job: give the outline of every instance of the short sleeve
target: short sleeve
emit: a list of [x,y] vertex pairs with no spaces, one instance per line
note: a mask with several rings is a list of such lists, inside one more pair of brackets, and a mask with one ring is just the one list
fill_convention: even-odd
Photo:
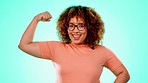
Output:
[[54,55],[54,51],[55,51],[58,44],[58,42],[54,41],[50,41],[46,42],[39,42],[40,54],[40,58],[42,58],[52,60]]
[[110,50],[106,48],[107,58],[106,57],[105,67],[106,67],[112,71],[116,70],[122,63],[114,53]]

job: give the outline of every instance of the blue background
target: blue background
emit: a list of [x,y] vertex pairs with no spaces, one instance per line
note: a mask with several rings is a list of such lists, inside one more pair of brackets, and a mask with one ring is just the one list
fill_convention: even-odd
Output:
[[[101,16],[105,24],[105,28],[106,32],[105,32],[103,41],[103,45],[107,47],[113,51],[123,63],[127,68],[131,76],[129,83],[148,83],[147,76],[148,78],[148,71],[147,73],[148,68],[147,64],[148,56],[148,25],[147,27],[148,21],[148,1],[144,0],[97,0],[93,1],[85,0],[57,0],[23,0],[25,1],[19,0],[1,0],[0,3],[0,83],[55,83],[56,78],[56,74],[55,69],[51,61],[33,57],[23,52],[18,49],[18,44],[21,37],[24,31],[35,15],[47,11],[51,13],[53,17],[50,22],[39,22],[35,35],[34,40],[35,41],[59,40],[57,34],[56,27],[56,23],[59,16],[64,9],[72,5],[79,5],[88,6],[94,8]],[[108,69],[104,68],[101,78],[101,83],[113,83],[115,77]]]

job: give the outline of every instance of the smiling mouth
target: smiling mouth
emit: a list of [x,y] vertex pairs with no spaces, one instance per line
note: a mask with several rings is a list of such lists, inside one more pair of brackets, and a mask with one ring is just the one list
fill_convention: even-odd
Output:
[[73,35],[74,40],[79,40],[81,36],[80,34],[76,34],[75,36],[73,33],[72,37]]

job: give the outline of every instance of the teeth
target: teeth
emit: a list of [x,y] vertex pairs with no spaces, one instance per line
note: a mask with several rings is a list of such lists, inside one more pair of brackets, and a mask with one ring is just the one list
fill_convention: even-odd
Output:
[[80,35],[74,35],[74,37],[80,37]]
[[73,35],[74,39],[79,39],[81,35]]

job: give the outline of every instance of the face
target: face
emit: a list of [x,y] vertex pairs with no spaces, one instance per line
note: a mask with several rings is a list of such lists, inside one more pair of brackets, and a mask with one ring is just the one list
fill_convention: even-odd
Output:
[[71,18],[69,22],[68,33],[69,36],[71,40],[71,43],[76,44],[84,44],[84,41],[87,35],[87,28],[85,27],[84,20],[81,18],[74,16],[76,17]]

